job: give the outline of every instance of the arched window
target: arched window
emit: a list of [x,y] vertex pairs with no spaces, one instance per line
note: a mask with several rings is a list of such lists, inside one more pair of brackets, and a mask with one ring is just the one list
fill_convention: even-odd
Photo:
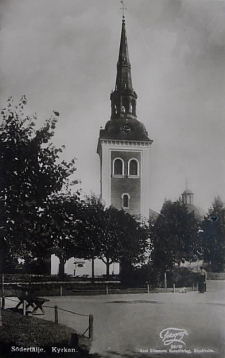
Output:
[[128,194],[122,194],[122,207],[126,209],[130,208],[129,207],[129,203],[130,195]]
[[113,175],[124,175],[124,163],[122,159],[118,158],[116,158],[115,160],[114,158],[113,165]]
[[133,109],[132,107],[132,103],[129,103],[129,113],[132,113]]
[[135,115],[136,115],[136,101],[134,100],[132,100],[132,114]]
[[139,174],[139,164],[137,160],[135,159],[131,159],[128,164],[128,172],[129,174],[127,175],[132,176],[138,176]]
[[122,113],[128,113],[129,111],[129,103],[128,98],[124,97],[126,98],[123,98],[122,103],[122,107],[124,107],[124,112]]

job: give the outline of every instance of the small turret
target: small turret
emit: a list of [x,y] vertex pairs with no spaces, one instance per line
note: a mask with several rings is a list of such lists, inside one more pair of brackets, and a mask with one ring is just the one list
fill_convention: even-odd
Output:
[[188,204],[193,204],[193,199],[194,195],[193,192],[192,192],[188,189],[186,189],[182,194],[182,199],[183,203]]
[[206,214],[204,210],[198,206],[194,205],[194,193],[190,190],[187,187],[181,195],[182,199],[180,200],[185,204],[186,204],[188,212],[190,213],[193,212],[195,216],[198,220],[202,220]]

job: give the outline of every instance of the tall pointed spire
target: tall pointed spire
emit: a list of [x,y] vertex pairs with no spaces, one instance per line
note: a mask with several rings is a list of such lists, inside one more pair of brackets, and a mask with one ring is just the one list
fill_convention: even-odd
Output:
[[[100,134],[100,139],[106,138],[116,140],[133,140],[144,141],[152,144],[152,140],[148,138],[148,134],[143,124],[137,119],[136,110],[137,95],[132,86],[131,70],[131,66],[129,58],[127,37],[126,32],[125,18],[123,13],[122,21],[121,38],[120,37],[119,55],[117,65],[117,69],[115,90],[110,94],[111,106],[111,115],[110,120],[105,124],[105,129],[101,129]],[[126,10],[123,6],[122,11]]]
[[111,95],[111,104],[112,108],[111,119],[128,117],[132,118],[136,118],[136,102],[137,96],[134,90],[133,91],[131,72],[131,66],[129,58],[128,45],[126,31],[125,21],[125,17],[123,15],[122,22],[121,37],[120,41],[119,54],[117,65],[117,72],[115,90]]
[[119,90],[128,89],[133,90],[132,86],[131,71],[131,64],[130,66],[128,47],[127,40],[125,24],[125,17],[123,16],[122,24],[121,37],[120,43],[119,54],[117,65],[117,69],[116,88]]

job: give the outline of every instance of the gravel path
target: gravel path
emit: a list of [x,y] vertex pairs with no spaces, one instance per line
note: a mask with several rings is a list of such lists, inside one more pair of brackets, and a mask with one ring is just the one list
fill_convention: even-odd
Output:
[[[92,344],[91,353],[99,353],[101,357],[117,358],[122,357],[172,357],[225,358],[225,281],[207,281],[207,293],[201,294],[196,292],[180,293],[159,293],[122,295],[65,297],[51,297],[48,306],[56,306],[85,315],[94,314],[94,339]],[[59,322],[76,329],[79,333],[83,333],[88,325],[88,317],[79,316],[59,310]],[[171,330],[167,333],[178,333],[181,342],[173,342],[167,345],[163,344],[169,339],[163,340],[167,328],[176,328],[181,331]],[[46,315],[39,318],[54,320],[54,310],[50,308],[45,308]],[[169,351],[172,345],[173,352]]]

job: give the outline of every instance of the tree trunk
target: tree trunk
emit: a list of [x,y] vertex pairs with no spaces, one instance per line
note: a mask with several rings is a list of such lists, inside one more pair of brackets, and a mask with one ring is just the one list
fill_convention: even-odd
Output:
[[[5,257],[3,250],[1,250],[0,253],[0,283],[1,287],[0,292],[1,292],[0,305],[2,305],[2,304],[4,297],[5,293],[4,292],[4,255]],[[2,313],[1,306],[0,307],[0,328],[2,325]],[[3,242],[3,238],[0,237],[0,241],[1,239]]]
[[[4,298],[3,299],[4,293],[4,275],[2,271],[1,272],[0,276],[1,280],[1,298],[0,303],[2,306],[2,301]],[[0,328],[2,325],[2,315],[1,311],[2,313],[1,306],[0,309]]]
[[109,277],[109,271],[110,265],[111,265],[113,261],[108,258],[104,259],[105,258],[101,258],[101,259],[104,263],[106,266],[106,279],[110,278]]
[[[4,202],[1,198],[0,203],[0,276],[1,294],[2,298],[4,294],[4,261],[5,255],[3,250],[4,236],[4,228],[3,230],[4,224],[3,216],[4,214]],[[0,326],[2,326],[2,321],[1,306],[0,309]],[[0,181],[0,193],[2,193],[3,187],[2,181]],[[1,303],[1,299],[0,301]]]
[[65,274],[65,264],[66,260],[62,258],[59,258],[59,272],[58,274],[60,279],[63,280],[64,280],[65,276],[64,278]]
[[110,261],[107,257],[106,266],[106,277],[107,281],[109,278],[109,271],[110,265]]
[[92,281],[93,283],[95,279],[94,266],[94,257],[92,257]]
[[127,286],[128,287],[131,285],[133,285],[132,275],[131,274],[133,271],[133,267],[130,261],[124,258],[122,258],[120,262],[120,270],[119,274],[120,280],[122,284]]

